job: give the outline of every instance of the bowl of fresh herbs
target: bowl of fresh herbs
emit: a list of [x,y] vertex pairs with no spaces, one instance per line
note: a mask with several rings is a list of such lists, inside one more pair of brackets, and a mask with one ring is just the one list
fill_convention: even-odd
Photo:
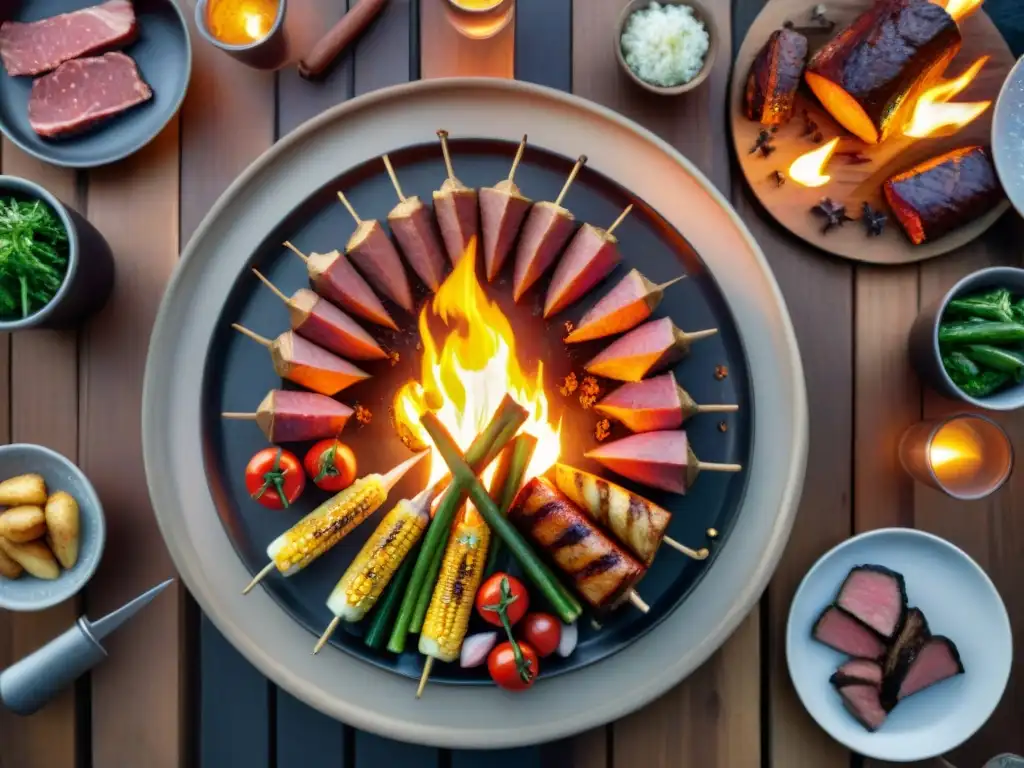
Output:
[[113,283],[113,259],[108,245],[100,233],[86,220],[37,184],[21,178],[0,175],[0,333],[30,328],[59,328],[73,326],[101,307],[108,297]]
[[994,267],[975,272],[961,280],[940,300],[920,314],[911,330],[909,346],[912,361],[922,379],[943,394],[989,410],[1013,410],[1024,406],[1024,268]]

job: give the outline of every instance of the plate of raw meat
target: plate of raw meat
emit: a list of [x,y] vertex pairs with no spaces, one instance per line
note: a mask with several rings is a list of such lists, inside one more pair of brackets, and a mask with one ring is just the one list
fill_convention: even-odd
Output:
[[152,140],[178,111],[186,92],[191,68],[191,50],[185,19],[173,0],[32,0],[0,9],[0,130],[23,150],[57,166],[88,168],[108,164],[132,154]]
[[1005,607],[992,581],[966,553],[936,536],[916,530],[895,528],[868,532],[842,543],[822,557],[804,578],[794,598],[787,627],[786,648],[790,674],[799,697],[812,716],[833,738],[862,755],[889,761],[917,761],[941,755],[963,743],[983,725],[1000,701],[1008,679],[1013,655],[1011,631]]

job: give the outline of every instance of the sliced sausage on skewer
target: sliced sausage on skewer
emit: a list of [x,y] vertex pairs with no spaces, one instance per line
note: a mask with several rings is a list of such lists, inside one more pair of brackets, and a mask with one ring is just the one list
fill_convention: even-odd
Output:
[[335,250],[325,254],[312,253],[308,257],[290,242],[285,241],[284,245],[306,263],[310,282],[317,293],[337,305],[371,322],[397,331],[398,327],[368,283],[348,261],[346,256]]
[[478,199],[476,190],[465,185],[455,176],[447,142],[448,132],[440,129],[437,133],[441,143],[447,175],[439,190],[433,192],[434,210],[446,249],[453,264],[458,262],[478,232]]
[[524,135],[515,155],[508,177],[492,187],[484,187],[479,190],[479,198],[484,254],[485,272],[488,282],[492,282],[501,270],[511,250],[516,237],[531,205],[532,201],[521,194],[520,190],[513,180],[523,155],[528,137]]
[[331,398],[314,392],[283,390],[271,390],[260,403],[255,413],[223,412],[222,417],[226,419],[255,421],[270,443],[297,442],[335,437],[342,432],[353,411],[350,407]]
[[344,194],[340,190],[337,194],[339,200],[355,221],[356,228],[346,245],[346,253],[355,265],[378,290],[408,312],[412,312],[414,307],[412,295],[407,275],[397,250],[378,220],[362,220]]
[[400,201],[389,213],[387,217],[392,232],[397,240],[408,263],[432,292],[436,292],[444,279],[446,261],[442,244],[431,211],[418,196],[405,197],[388,155],[384,154],[383,161]]
[[649,375],[662,371],[678,362],[687,355],[693,342],[716,334],[718,329],[709,329],[691,333],[687,333],[676,327],[670,318],[666,317],[644,323],[612,343],[585,365],[586,371],[592,374],[625,382],[637,382]]
[[544,201],[536,203],[530,211],[522,230],[516,251],[514,277],[513,298],[517,302],[534,283],[553,263],[573,233],[575,221],[573,214],[561,204],[578,173],[587,160],[586,156],[580,156],[569,175],[555,202]]
[[703,413],[724,413],[738,411],[738,405],[699,405],[676,381],[672,371],[638,382],[626,383],[611,392],[594,406],[595,410],[605,416],[617,420],[633,432],[643,432],[676,429],[692,416]]
[[272,341],[238,324],[231,324],[233,328],[269,350],[275,372],[281,377],[321,394],[332,396],[351,385],[370,378],[368,374],[347,361],[289,331],[282,334]]
[[584,223],[576,233],[559,261],[550,283],[545,300],[544,315],[545,319],[565,309],[577,301],[612,272],[621,260],[617,239],[613,233],[634,207],[629,204],[607,230]]
[[628,331],[648,319],[663,299],[665,289],[682,280],[684,275],[659,285],[654,284],[634,268],[628,273],[581,318],[574,329],[565,339],[565,343],[577,343],[596,339]]
[[389,356],[370,335],[352,319],[332,304],[309,289],[299,289],[289,298],[258,270],[252,269],[253,273],[279,298],[285,303],[289,311],[292,331],[330,351],[353,360],[374,360],[385,359]]

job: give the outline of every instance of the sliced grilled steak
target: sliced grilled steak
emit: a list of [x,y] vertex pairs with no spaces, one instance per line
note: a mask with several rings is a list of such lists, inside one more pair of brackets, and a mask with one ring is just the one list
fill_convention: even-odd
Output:
[[47,138],[80,131],[152,98],[152,90],[142,79],[134,61],[124,53],[112,52],[102,56],[78,59],[61,64],[56,70],[35,80],[32,85],[28,108],[30,126],[38,134]]
[[130,0],[110,0],[99,5],[29,23],[8,21],[0,25],[0,57],[10,76],[41,74],[55,68],[63,62],[124,45],[134,40],[137,31],[136,18]]
[[897,703],[900,686],[914,658],[924,643],[931,636],[924,613],[916,608],[911,608],[907,613],[903,626],[894,644],[889,647],[883,665],[882,703],[887,711],[891,711]]
[[878,687],[871,684],[856,683],[842,686],[839,691],[846,709],[869,731],[876,731],[884,722],[887,715],[880,702],[880,693]]
[[902,700],[941,681],[965,672],[957,649],[954,643],[946,637],[937,635],[926,641],[914,657],[898,691],[897,700]]
[[901,628],[907,605],[907,597],[903,575],[882,566],[874,565],[860,565],[852,569],[841,586],[835,604],[886,639],[893,639]]
[[870,659],[881,659],[887,650],[879,637],[847,613],[833,605],[825,609],[813,627],[812,636],[819,641],[837,650],[852,656]]
[[883,678],[881,665],[876,660],[855,658],[848,661],[839,667],[835,673],[831,676],[830,681],[835,687],[840,688],[853,684],[866,684],[881,687]]

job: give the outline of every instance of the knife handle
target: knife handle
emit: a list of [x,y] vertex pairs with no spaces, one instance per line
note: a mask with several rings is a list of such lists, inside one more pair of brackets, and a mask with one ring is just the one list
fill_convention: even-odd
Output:
[[382,10],[388,0],[362,0],[349,11],[314,45],[312,49],[298,64],[299,75],[306,79],[314,79],[320,77],[344,50]]

